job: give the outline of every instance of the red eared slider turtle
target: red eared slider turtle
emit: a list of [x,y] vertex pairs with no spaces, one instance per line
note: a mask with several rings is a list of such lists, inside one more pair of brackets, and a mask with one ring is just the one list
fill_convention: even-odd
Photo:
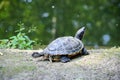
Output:
[[75,35],[75,37],[69,36],[64,37],[60,37],[51,42],[43,51],[44,52],[34,52],[32,55],[32,57],[37,58],[37,57],[44,56],[46,60],[47,59],[48,59],[52,62],[54,60],[59,60],[64,63],[67,62],[71,61],[70,60],[70,57],[74,55],[80,54],[85,55],[89,54],[86,49],[85,49],[83,44],[81,40],[83,37],[85,31],[85,27],[81,27],[83,28],[79,29]]

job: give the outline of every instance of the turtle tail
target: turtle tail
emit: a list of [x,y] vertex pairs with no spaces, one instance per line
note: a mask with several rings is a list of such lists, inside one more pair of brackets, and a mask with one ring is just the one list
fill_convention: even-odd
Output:
[[32,57],[36,58],[44,55],[44,53],[42,52],[33,52]]

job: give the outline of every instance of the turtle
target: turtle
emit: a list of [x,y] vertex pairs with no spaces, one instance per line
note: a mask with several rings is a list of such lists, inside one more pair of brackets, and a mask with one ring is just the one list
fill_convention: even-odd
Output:
[[72,56],[79,55],[88,55],[89,53],[84,46],[84,45],[81,40],[82,40],[85,30],[85,27],[83,27],[79,29],[76,33],[74,37],[70,36],[59,37],[51,42],[52,43],[48,44],[48,45],[45,49],[44,48],[42,52],[33,52],[32,57],[36,58],[42,56],[43,56],[43,60],[49,60],[50,62],[57,61],[61,61],[63,63],[69,62],[70,61]]

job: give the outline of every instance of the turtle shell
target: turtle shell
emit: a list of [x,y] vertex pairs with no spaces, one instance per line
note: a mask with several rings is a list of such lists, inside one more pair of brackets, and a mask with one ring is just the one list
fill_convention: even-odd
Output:
[[73,54],[78,53],[82,50],[83,46],[83,45],[82,41],[74,37],[68,36],[70,37],[62,37],[58,38],[50,43],[43,51],[45,54],[54,55],[69,55]]

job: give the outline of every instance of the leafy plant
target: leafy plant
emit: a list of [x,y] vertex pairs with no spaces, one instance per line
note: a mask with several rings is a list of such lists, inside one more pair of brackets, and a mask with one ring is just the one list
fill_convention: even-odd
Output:
[[0,48],[7,48],[7,45],[6,45],[9,40],[7,39],[2,39],[4,40],[0,40]]
[[27,33],[23,32],[25,30],[24,25],[23,23],[19,23],[18,26],[19,28],[20,26],[20,29],[15,31],[17,34],[16,36],[13,36],[8,39],[6,39],[0,40],[0,48],[13,48],[26,49],[32,49],[33,47],[33,43],[35,43],[35,41],[31,40],[30,39],[26,34]]

